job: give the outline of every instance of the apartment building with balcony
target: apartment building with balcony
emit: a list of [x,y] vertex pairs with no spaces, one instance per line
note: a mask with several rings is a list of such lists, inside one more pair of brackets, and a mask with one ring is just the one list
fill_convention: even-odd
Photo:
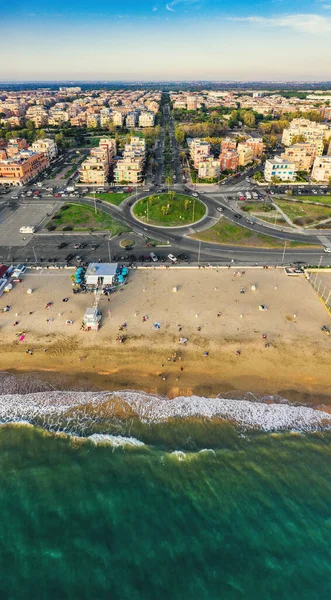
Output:
[[239,156],[237,151],[232,149],[232,150],[223,149],[219,156],[220,170],[222,171],[227,170],[231,171],[235,171],[238,169],[239,165]]
[[282,181],[294,181],[296,177],[295,166],[294,162],[291,162],[287,160],[283,160],[280,156],[276,156],[271,159],[267,159],[265,164],[264,175],[266,181],[272,182],[273,178],[276,178]]
[[204,160],[199,163],[198,173],[198,177],[202,179],[214,179],[219,177],[220,173],[220,164],[218,159],[217,161],[214,157],[210,156]]
[[96,148],[95,151],[95,155],[90,155],[81,165],[79,170],[80,178],[80,182],[87,185],[104,186],[108,181],[109,170],[109,166],[104,150]]
[[244,167],[251,163],[254,159],[253,152],[252,148],[244,143],[239,143],[237,147],[237,151],[239,159],[239,166],[243,166]]
[[114,170],[114,179],[115,183],[119,184],[124,183],[133,183],[137,184],[142,182],[143,176],[143,161],[139,158],[124,158],[117,161],[116,166]]
[[299,143],[291,145],[287,148],[283,154],[281,154],[281,158],[288,161],[293,162],[297,171],[310,171],[316,157],[318,153],[318,148],[316,144],[304,143]]
[[105,150],[107,158],[109,165],[113,162],[116,155],[117,149],[117,143],[115,138],[106,137],[102,137],[99,141],[99,147]]
[[194,95],[189,95],[186,97],[187,109],[188,110],[197,110],[197,103],[198,105],[197,97]]
[[331,128],[326,124],[313,122],[303,118],[293,119],[288,129],[284,129],[282,136],[282,143],[286,146],[290,146],[298,136],[302,136],[305,142],[313,142],[317,140],[323,143],[323,139],[329,140],[331,137]]
[[321,183],[327,183],[331,182],[331,156],[319,156],[315,158],[312,171],[312,179]]
[[189,145],[190,155],[193,162],[195,168],[198,169],[199,167],[199,163],[203,160],[210,156],[211,147],[209,142],[203,141],[198,138],[190,140]]
[[137,111],[133,111],[133,112],[128,113],[126,117],[126,127],[129,129],[135,128],[137,126],[138,122],[139,114]]
[[124,121],[124,115],[122,112],[116,111],[113,114],[113,121],[114,125],[119,127],[123,127]]
[[49,161],[44,153],[36,153],[30,150],[22,150],[11,157],[0,161],[0,184],[7,184],[15,186],[22,186],[24,185],[33,179],[40,173],[49,167]]
[[245,146],[246,145],[252,149],[253,156],[253,160],[259,159],[263,155],[265,144],[264,146],[263,139],[261,138],[256,138],[250,137],[252,138],[248,138],[245,142]]
[[86,121],[88,129],[89,128],[98,128],[100,125],[100,116],[97,114],[91,114],[87,115],[87,121]]
[[49,161],[53,160],[57,156],[58,152],[57,143],[56,145],[55,141],[49,138],[43,138],[36,141],[32,143],[31,148],[34,152],[40,153],[44,153],[47,157]]
[[144,139],[134,135],[131,139],[130,144],[126,144],[124,150],[122,159],[118,160],[114,169],[114,181],[117,183],[133,183],[137,184],[142,182],[143,176],[143,170],[146,152],[146,143]]
[[237,143],[235,139],[229,137],[225,137],[221,142],[221,150],[236,150]]
[[153,112],[149,111],[144,111],[140,113],[139,118],[139,126],[142,127],[153,127],[155,123],[155,115]]

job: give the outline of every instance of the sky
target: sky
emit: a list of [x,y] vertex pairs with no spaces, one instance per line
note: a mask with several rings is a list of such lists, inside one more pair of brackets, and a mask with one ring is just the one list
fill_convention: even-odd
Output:
[[184,80],[331,80],[331,0],[242,0],[231,2],[224,0],[124,0],[120,3],[113,0],[75,0],[46,2],[42,0],[32,0],[28,3],[21,0],[2,1],[0,16],[0,81],[57,80]]

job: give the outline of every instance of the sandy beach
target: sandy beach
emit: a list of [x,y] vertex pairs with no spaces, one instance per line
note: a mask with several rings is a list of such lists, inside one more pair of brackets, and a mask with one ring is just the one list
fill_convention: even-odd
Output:
[[[84,332],[80,329],[85,309],[93,304],[93,294],[72,295],[71,271],[57,270],[28,271],[10,293],[0,297],[0,309],[9,304],[12,310],[0,314],[0,350],[2,370],[64,374],[73,385],[79,383],[101,389],[134,389],[164,394],[170,397],[193,394],[213,396],[234,390],[255,392],[260,394],[307,395],[307,401],[319,401],[322,396],[331,396],[331,381],[329,370],[331,338],[321,332],[321,325],[330,325],[331,318],[304,276],[288,278],[283,270],[265,269],[184,269],[152,269],[130,271],[128,285],[108,297],[102,297],[99,306],[102,316],[102,328],[97,332]],[[125,344],[119,344],[116,340],[122,323],[127,323]],[[17,331],[26,331],[25,341],[18,342]],[[179,342],[180,336],[188,339],[186,346]],[[258,310],[260,304],[269,308],[265,311]],[[160,329],[154,330],[154,323],[160,323]],[[48,302],[53,303],[49,309],[44,309]],[[65,325],[68,319],[73,321],[73,325]],[[26,294],[29,287],[34,293]],[[32,355],[25,352],[31,348]]]

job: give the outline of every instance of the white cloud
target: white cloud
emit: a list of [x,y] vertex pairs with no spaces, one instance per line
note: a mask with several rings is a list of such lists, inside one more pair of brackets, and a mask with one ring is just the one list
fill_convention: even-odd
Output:
[[174,2],[169,3],[171,4],[166,4],[166,8],[168,11],[175,12],[175,10],[171,7],[176,3]]
[[158,5],[155,5],[152,9],[153,12],[158,11]]
[[282,27],[291,29],[295,31],[313,34],[319,34],[327,32],[331,32],[331,19],[320,15],[312,14],[291,14],[289,15],[285,15],[281,17],[261,17],[257,16],[237,17],[230,17],[229,20],[240,22],[246,22],[259,25],[263,25],[277,28]]

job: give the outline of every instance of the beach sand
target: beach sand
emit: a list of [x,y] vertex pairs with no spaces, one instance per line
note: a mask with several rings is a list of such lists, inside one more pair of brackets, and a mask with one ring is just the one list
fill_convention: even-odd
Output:
[[[170,396],[198,394],[208,396],[234,391],[250,391],[260,394],[277,394],[294,398],[296,393],[310,401],[320,402],[322,396],[331,396],[330,357],[331,338],[321,332],[321,325],[330,325],[330,316],[305,277],[287,277],[282,269],[246,269],[240,277],[235,269],[184,269],[151,269],[130,271],[128,284],[108,298],[103,296],[98,304],[103,317],[100,332],[83,332],[80,328],[86,308],[93,305],[94,294],[72,295],[71,271],[55,270],[29,271],[10,293],[0,297],[0,308],[7,304],[11,306],[10,312],[0,314],[0,349],[1,371],[26,371],[65,375],[73,386],[79,384],[99,389],[136,389]],[[120,327],[125,321],[127,325],[125,344],[119,344],[116,340]],[[26,332],[26,339],[20,343],[15,335],[20,329]],[[178,343],[181,336],[188,338],[187,346]],[[258,310],[260,304],[268,306],[267,312]],[[160,323],[160,330],[153,330],[154,323]],[[48,301],[53,303],[49,310],[44,309]],[[64,324],[68,318],[74,322],[71,326]],[[174,351],[177,355],[176,362],[171,358]],[[63,297],[70,297],[67,303],[62,302]],[[27,288],[32,288],[33,294],[27,294]],[[25,352],[32,348],[32,355]],[[144,314],[149,319],[143,322]]]

